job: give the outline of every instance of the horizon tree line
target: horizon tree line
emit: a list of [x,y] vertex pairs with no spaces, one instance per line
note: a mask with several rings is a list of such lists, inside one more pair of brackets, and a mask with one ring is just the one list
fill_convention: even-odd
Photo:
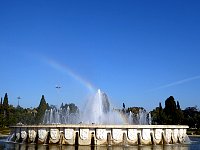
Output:
[[[149,112],[151,113],[152,124],[159,125],[171,124],[178,125],[189,125],[190,128],[200,128],[200,111],[197,107],[197,106],[192,107],[188,107],[183,110],[181,109],[179,101],[175,101],[174,97],[172,96],[171,96],[165,100],[165,107],[163,108],[161,103],[159,103],[159,106]],[[35,108],[23,108],[20,106],[14,107],[13,105],[9,104],[8,94],[6,92],[4,98],[1,98],[0,107],[0,127],[7,127],[11,125],[22,124],[41,124],[46,110],[56,107],[53,105],[49,105],[46,101],[44,96],[43,94],[40,100],[39,106]],[[62,103],[60,107],[61,109],[65,108],[70,107],[70,111],[74,112],[79,111],[79,108],[74,104],[73,103],[65,104]],[[130,107],[126,110],[133,112],[131,113],[138,113],[139,109],[145,109],[141,107]],[[125,105],[123,102],[123,106],[122,111],[125,109]]]
[[[18,105],[15,108],[13,105],[9,104],[8,95],[6,92],[3,100],[1,97],[0,108],[0,128],[8,127],[12,125],[23,124],[31,125],[34,124],[40,124],[42,123],[45,112],[45,111],[54,107],[56,107],[53,105],[49,105],[46,101],[44,96],[43,94],[40,100],[39,106],[35,108],[24,108]],[[77,110],[79,108],[74,104],[73,103],[65,104],[64,106],[63,102],[61,106],[63,108],[69,106],[72,112]]]

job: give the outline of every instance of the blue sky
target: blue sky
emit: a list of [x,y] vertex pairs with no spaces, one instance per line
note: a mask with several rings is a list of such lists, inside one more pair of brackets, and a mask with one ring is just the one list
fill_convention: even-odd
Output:
[[[67,103],[72,102],[81,107],[84,105],[84,101],[98,88],[107,93],[112,103],[116,107],[122,107],[123,101],[127,107],[134,106],[142,106],[149,110],[154,109],[161,101],[164,107],[164,102],[169,96],[173,96],[179,101],[182,108],[197,105],[199,108],[200,92],[200,11],[200,2],[196,1],[133,1],[129,0],[125,1],[120,0],[82,1],[67,1],[62,0],[56,1],[48,0],[21,1],[3,0],[0,4],[0,96],[4,96],[7,91],[9,98],[9,102],[15,106],[17,105],[17,97],[21,96],[20,105],[24,107],[35,107],[39,105],[42,93],[44,94],[47,102],[51,104],[58,105],[62,102]],[[55,88],[56,85],[61,86],[60,90]]]

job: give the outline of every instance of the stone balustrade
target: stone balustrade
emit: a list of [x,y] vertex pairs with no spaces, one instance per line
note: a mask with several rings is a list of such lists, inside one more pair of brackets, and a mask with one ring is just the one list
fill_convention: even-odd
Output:
[[59,124],[57,125],[29,125],[15,126],[11,126],[12,132],[11,141],[22,143],[30,143],[53,144],[78,145],[140,145],[161,144],[165,144],[184,143],[187,138],[187,134],[186,133],[188,126],[178,125],[99,125],[91,124],[93,125],[79,124]]

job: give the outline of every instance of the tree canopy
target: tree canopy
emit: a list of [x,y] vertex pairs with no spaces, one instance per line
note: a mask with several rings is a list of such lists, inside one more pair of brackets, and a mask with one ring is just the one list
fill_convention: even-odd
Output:
[[152,114],[153,124],[175,124],[173,125],[179,124],[183,124],[184,120],[183,122],[184,118],[183,111],[181,110],[179,102],[177,100],[177,104],[173,96],[171,96],[165,100],[165,107],[163,110],[161,103],[159,103],[159,107],[157,107],[151,112]]
[[41,123],[46,110],[48,108],[48,104],[46,102],[44,95],[42,95],[42,97],[40,101],[40,103],[37,109],[36,122],[36,123],[40,124],[38,123]]

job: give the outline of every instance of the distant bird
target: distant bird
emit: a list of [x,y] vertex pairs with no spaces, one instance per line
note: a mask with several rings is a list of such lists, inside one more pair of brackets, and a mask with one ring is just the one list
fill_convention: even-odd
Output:
[[54,88],[60,89],[61,87],[62,86],[57,86]]

